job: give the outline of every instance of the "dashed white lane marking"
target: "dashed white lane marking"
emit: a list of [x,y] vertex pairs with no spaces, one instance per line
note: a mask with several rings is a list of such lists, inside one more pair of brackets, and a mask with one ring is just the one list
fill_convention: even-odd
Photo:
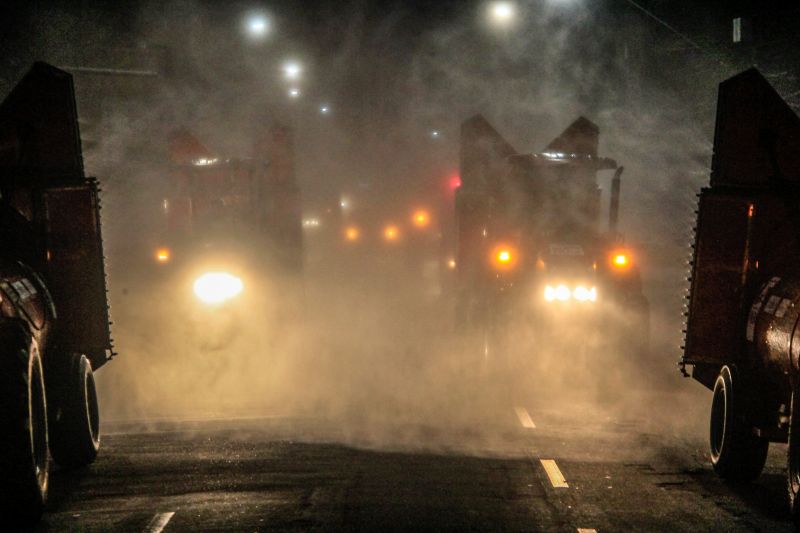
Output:
[[554,488],[568,488],[569,486],[555,461],[551,459],[539,459],[551,483]]
[[597,533],[596,529],[590,528],[577,528],[577,533]]
[[159,513],[154,516],[148,524],[144,530],[144,533],[160,533],[167,525],[173,516],[174,516],[175,512],[167,512],[165,513]]
[[523,427],[527,429],[535,429],[536,427],[527,410],[523,407],[515,407],[515,411],[520,422]]

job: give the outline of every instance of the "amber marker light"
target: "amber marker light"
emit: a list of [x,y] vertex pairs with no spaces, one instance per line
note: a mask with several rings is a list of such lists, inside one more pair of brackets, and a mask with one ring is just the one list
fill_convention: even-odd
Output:
[[158,263],[166,263],[170,261],[171,257],[171,251],[167,248],[163,247],[157,249],[155,254],[155,258]]
[[630,268],[632,262],[632,258],[628,252],[624,251],[615,251],[611,256],[611,265],[616,269],[621,271]]
[[426,228],[430,222],[430,216],[428,212],[424,210],[416,210],[413,215],[412,221],[415,227],[422,229]]
[[351,226],[346,228],[345,232],[345,236],[346,240],[350,242],[354,242],[358,241],[360,236],[360,232],[358,228],[354,226]]
[[518,259],[517,251],[513,247],[501,244],[496,246],[492,251],[491,258],[493,265],[497,270],[511,270],[516,266]]
[[384,229],[383,235],[385,240],[389,242],[393,242],[399,239],[399,231],[397,227],[393,225],[387,225]]

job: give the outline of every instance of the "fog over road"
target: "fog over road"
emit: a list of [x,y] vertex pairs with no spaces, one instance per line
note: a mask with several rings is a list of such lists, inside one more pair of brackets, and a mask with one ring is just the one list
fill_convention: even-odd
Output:
[[[302,337],[302,343],[289,343],[287,352],[263,350],[248,357],[252,367],[229,365],[223,380],[181,404],[151,382],[132,389],[121,363],[101,386],[109,413],[103,427],[103,453],[87,471],[55,470],[48,510],[36,531],[388,531],[392,530],[511,531],[792,531],[784,501],[785,445],[773,445],[764,474],[753,484],[729,487],[713,473],[708,459],[707,426],[710,394],[662,363],[670,358],[670,348],[655,344],[651,362],[642,358],[624,363],[618,353],[595,353],[591,356],[611,362],[600,369],[623,368],[612,390],[595,386],[602,376],[584,371],[568,350],[549,354],[534,350],[520,353],[510,367],[477,359],[466,340],[453,335],[448,308],[438,298],[427,298],[417,279],[390,273],[382,277],[375,265],[362,265],[372,276],[358,276],[358,269],[325,267],[325,274],[311,268],[303,333],[283,329],[287,338]],[[206,379],[207,366],[186,366],[190,351],[174,362],[197,384]],[[530,366],[542,359],[549,365]]]
[[[674,426],[658,422],[659,415],[695,398],[646,393],[638,395],[640,409],[619,413],[576,398],[569,408],[555,409],[539,399],[518,397],[501,409],[473,410],[474,417],[443,426],[427,419],[420,423],[383,420],[354,431],[352,421],[291,416],[195,421],[161,421],[107,423],[103,454],[89,472],[56,471],[53,475],[50,507],[37,531],[156,531],[161,524],[164,531],[393,530],[623,531],[792,531],[783,503],[783,447],[773,447],[765,473],[757,484],[738,488],[725,486],[709,469],[703,427],[676,435]],[[380,433],[414,445],[377,446],[369,435]]]

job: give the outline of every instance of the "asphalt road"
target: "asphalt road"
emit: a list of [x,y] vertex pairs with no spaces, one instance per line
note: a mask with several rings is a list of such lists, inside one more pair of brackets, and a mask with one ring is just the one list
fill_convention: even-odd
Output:
[[285,415],[180,421],[164,420],[106,423],[102,452],[96,463],[84,471],[54,471],[49,509],[36,531],[306,531],[310,530],[409,531],[434,530],[465,531],[792,531],[783,498],[784,447],[773,445],[765,473],[755,485],[727,486],[715,477],[706,460],[704,437],[668,414],[702,397],[674,398],[654,392],[639,393],[622,407],[576,397],[556,406],[539,397],[504,394],[510,401],[483,406],[474,398],[468,415],[453,418],[442,412],[440,425],[430,416],[377,419],[350,414],[339,418]]

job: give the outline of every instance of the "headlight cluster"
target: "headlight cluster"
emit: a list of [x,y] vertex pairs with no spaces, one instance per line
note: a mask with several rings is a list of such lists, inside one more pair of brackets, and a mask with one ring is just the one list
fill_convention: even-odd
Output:
[[546,285],[544,292],[544,297],[547,302],[558,301],[567,301],[574,300],[580,302],[595,302],[597,299],[597,292],[596,287],[590,287],[579,285],[572,289],[563,283],[556,286]]

